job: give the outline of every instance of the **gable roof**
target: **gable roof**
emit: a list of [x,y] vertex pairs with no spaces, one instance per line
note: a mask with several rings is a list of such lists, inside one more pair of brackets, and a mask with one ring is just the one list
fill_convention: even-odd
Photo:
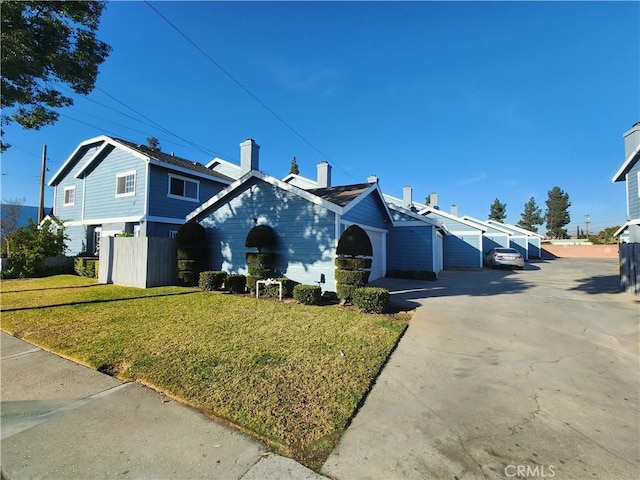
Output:
[[[268,175],[256,170],[252,170],[237,180],[187,215],[185,220],[190,221],[221,202],[235,191],[239,189],[252,178],[256,178],[283,190],[303,198],[310,202],[321,206],[337,214],[342,215],[352,208],[374,191],[378,191],[381,201],[382,196],[377,183],[369,184],[361,184],[310,190],[305,190]],[[387,208],[386,212],[391,222],[391,215]],[[386,210],[386,202],[381,202]]]
[[640,159],[640,143],[631,153],[627,158],[623,164],[613,177],[611,182],[617,182],[625,180],[626,175]]
[[505,229],[511,230],[511,231],[529,236],[533,236],[538,237],[542,239],[544,236],[539,234],[511,224],[500,223],[493,220],[487,220],[487,223],[493,226],[496,225],[501,226]]
[[283,182],[291,184],[304,189],[309,189],[318,188],[318,183],[315,181],[305,177],[295,174],[290,173],[282,179]]
[[103,151],[109,146],[122,149],[148,163],[161,166],[176,171],[211,179],[228,185],[233,179],[212,170],[199,163],[159,151],[155,151],[146,146],[118,138],[103,135],[82,142],[67,159],[52,177],[48,183],[49,187],[55,185],[63,178],[65,173],[71,166],[81,152],[92,146],[99,146],[98,151],[87,160],[76,176],[79,176],[97,161]]
[[473,223],[493,229],[499,231],[497,232],[505,233],[509,235],[513,235],[513,231],[511,231],[503,226],[494,224],[497,223],[491,224],[484,221],[479,220],[469,216],[463,216],[462,218],[467,221]]
[[[390,210],[392,210],[414,219],[415,221],[425,223],[433,226],[440,230],[446,234],[450,233],[447,228],[443,225],[437,220],[419,214],[411,210],[399,205],[397,205],[394,203],[389,203],[386,194],[385,199]],[[401,225],[408,222],[394,221],[394,225]]]
[[449,219],[463,224],[474,229],[475,230],[479,230],[483,233],[487,231],[485,227],[469,221],[464,218],[453,215],[438,209],[431,207],[427,206],[417,212],[420,215],[428,215],[441,216]]
[[215,157],[204,166],[213,171],[220,173],[229,177],[234,180],[237,180],[241,175],[241,167],[235,164],[217,157]]

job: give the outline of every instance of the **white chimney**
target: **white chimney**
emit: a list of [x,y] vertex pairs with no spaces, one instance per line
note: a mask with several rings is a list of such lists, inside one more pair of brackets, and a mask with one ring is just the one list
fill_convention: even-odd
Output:
[[435,209],[439,209],[438,203],[439,201],[438,194],[434,192],[435,193],[431,193],[429,197],[429,206]]
[[248,139],[240,144],[240,158],[241,176],[252,170],[259,170],[259,152],[260,146],[252,139]]
[[628,158],[633,152],[640,144],[640,122],[638,122],[632,126],[631,129],[624,133],[623,136],[625,144],[625,158]]
[[377,175],[371,175],[367,177],[367,183],[378,183],[378,179]]
[[405,186],[403,189],[403,206],[408,209],[411,209],[412,205],[413,205],[412,200],[412,187],[410,186]]
[[319,188],[331,187],[331,165],[326,161],[321,161],[317,166],[317,183]]
[[452,206],[451,204],[451,209],[450,211],[451,215],[456,216],[458,216],[458,209],[457,205],[453,204]]

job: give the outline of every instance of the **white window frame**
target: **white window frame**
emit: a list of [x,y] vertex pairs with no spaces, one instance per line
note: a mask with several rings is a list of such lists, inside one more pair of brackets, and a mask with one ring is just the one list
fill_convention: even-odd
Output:
[[[126,197],[135,195],[136,185],[136,170],[124,172],[116,175],[116,197]],[[118,186],[120,178],[125,178],[125,182],[124,186],[125,188],[125,193],[118,193]],[[126,191],[127,187],[127,177],[133,176],[133,190],[129,192]]]
[[177,230],[170,230],[168,233],[168,237],[174,239],[176,238],[177,234]]
[[[63,206],[74,206],[75,204],[75,193],[76,187],[74,186],[70,186],[72,187],[65,187],[63,193]],[[67,192],[71,192],[73,193],[69,196],[71,197],[71,201],[67,201]]]
[[[194,202],[199,202],[199,197],[200,189],[199,191],[200,182],[194,179],[169,173],[168,176],[168,190],[167,197],[171,198]],[[172,179],[180,180],[184,182],[183,195],[177,195],[171,193],[171,185]],[[188,197],[184,195],[186,188],[186,182],[190,182],[196,184],[196,198]]]

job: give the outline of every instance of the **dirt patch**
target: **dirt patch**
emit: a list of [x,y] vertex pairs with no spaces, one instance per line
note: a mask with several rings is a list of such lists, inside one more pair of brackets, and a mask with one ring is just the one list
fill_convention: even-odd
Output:
[[546,245],[542,246],[544,258],[553,258],[557,257],[562,258],[618,258],[618,245],[584,245],[579,244],[575,245]]

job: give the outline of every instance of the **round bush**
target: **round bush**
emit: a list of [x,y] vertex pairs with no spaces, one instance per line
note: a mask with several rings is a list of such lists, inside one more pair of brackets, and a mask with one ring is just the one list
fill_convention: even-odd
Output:
[[366,285],[369,278],[370,272],[365,270],[347,270],[335,269],[335,279],[338,284],[345,284],[352,285],[360,287]]
[[293,289],[293,295],[294,299],[303,304],[308,305],[315,305],[319,304],[322,292],[320,286],[312,285],[308,285],[298,284]]
[[221,288],[227,276],[227,273],[223,271],[205,271],[200,273],[199,282],[199,288],[206,291],[211,291],[216,290]]
[[387,289],[375,287],[360,287],[362,288],[357,288],[353,291],[352,296],[353,304],[363,311],[363,312],[380,314],[384,312],[389,302],[389,292]]
[[243,275],[239,274],[232,274],[227,277],[225,281],[225,286],[227,290],[231,293],[245,293],[246,289],[247,282],[247,278]]
[[206,244],[206,232],[203,226],[196,222],[187,222],[180,227],[176,234],[176,240],[179,245],[191,245]]
[[372,264],[372,259],[370,258],[339,257],[336,257],[335,264],[338,269],[349,270],[357,270],[370,269]]
[[276,244],[276,236],[274,231],[269,225],[258,225],[251,229],[246,237],[245,246],[249,248],[257,248],[259,252],[264,248],[273,248]]
[[197,286],[199,278],[197,273],[192,271],[179,271],[177,275],[180,284],[184,286]]
[[360,227],[356,225],[352,225],[344,231],[339,240],[336,251],[337,255],[362,256],[373,256],[373,248],[367,233]]

